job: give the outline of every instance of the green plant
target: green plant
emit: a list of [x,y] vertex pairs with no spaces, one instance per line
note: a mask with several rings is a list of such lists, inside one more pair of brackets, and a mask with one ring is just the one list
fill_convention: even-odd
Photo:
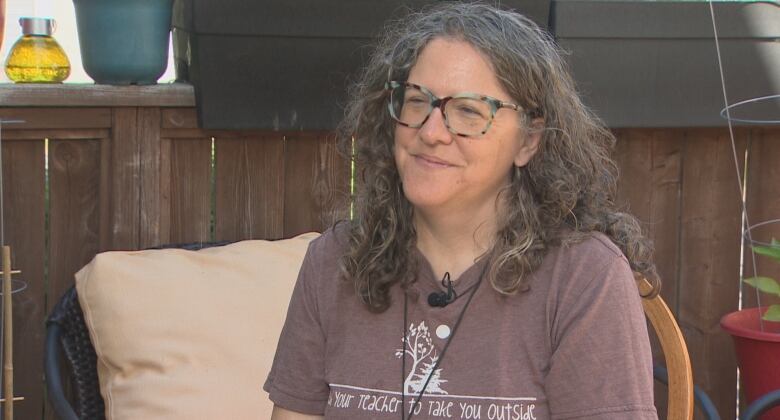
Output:
[[[770,277],[760,276],[746,278],[742,281],[765,293],[771,294],[776,296],[780,296],[780,285],[777,280]],[[752,246],[754,252],[760,255],[766,256],[780,262],[780,242],[773,238],[769,246]],[[775,304],[770,306],[761,319],[771,321],[780,322],[780,304]]]

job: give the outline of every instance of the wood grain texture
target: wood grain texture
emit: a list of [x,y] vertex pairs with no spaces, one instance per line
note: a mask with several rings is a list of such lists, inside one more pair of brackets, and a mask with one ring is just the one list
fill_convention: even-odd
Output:
[[238,138],[247,139],[270,138],[276,138],[286,136],[297,136],[302,134],[309,135],[309,132],[305,132],[288,130],[273,131],[265,130],[227,130],[209,129],[187,128],[162,128],[161,135],[166,138],[179,139],[212,137],[219,138]]
[[285,137],[287,141],[285,172],[284,237],[290,237],[309,231],[321,232],[337,220],[348,216],[349,180],[349,166],[347,161],[339,156],[336,147],[336,139],[334,134],[325,132],[314,132]]
[[46,107],[44,108],[0,108],[0,119],[7,120],[22,120],[24,123],[9,124],[5,127],[15,130],[24,129],[60,129],[83,128],[89,129],[102,128],[112,128],[112,112],[110,108],[54,108]]
[[[743,130],[744,135],[749,144],[748,161],[748,170],[746,182],[747,188],[747,199],[748,221],[751,225],[762,225],[750,230],[750,235],[755,244],[759,245],[771,243],[772,239],[780,239],[780,220],[772,223],[772,220],[780,219],[780,185],[777,181],[780,177],[780,129],[758,128],[749,131]],[[780,263],[770,258],[752,254],[749,240],[746,244],[744,266],[744,277],[750,277],[755,275],[772,277],[780,281]],[[765,306],[773,304],[780,304],[780,297],[757,292],[757,290],[745,284],[743,288],[743,307]]]
[[[162,110],[161,121],[161,129],[198,129],[197,113],[195,108],[171,108]],[[170,137],[167,134],[166,137]]]
[[42,388],[43,367],[42,363],[45,334],[44,325],[46,314],[44,272],[46,251],[45,244],[45,199],[44,192],[45,172],[44,141],[3,142],[2,146],[4,233],[5,244],[12,247],[12,267],[23,272],[14,278],[27,282],[27,289],[13,296],[14,323],[15,395],[25,397],[25,401],[14,404],[15,419],[39,419],[43,411],[44,402]]
[[140,213],[139,209],[140,201],[140,184],[141,176],[139,128],[137,124],[139,111],[135,108],[114,108],[112,116],[112,126],[110,177],[110,230],[109,249],[117,250],[122,249],[138,249],[140,242],[139,233]]
[[[100,210],[100,175],[101,161],[100,140],[50,140],[49,145],[49,189],[50,193],[49,234],[49,283],[47,303],[47,314],[51,311],[65,291],[74,284],[74,274],[92,259],[99,250]],[[57,418],[51,405],[47,399],[45,410],[45,419],[55,420]],[[70,371],[64,371],[62,381],[66,392],[70,392]]]
[[5,84],[0,84],[0,102],[5,106],[16,106],[20,107],[37,106],[88,107],[159,107],[182,106],[191,107],[195,106],[194,90],[192,85],[181,83],[161,84],[142,86],[133,85],[129,86],[123,86],[88,84]]
[[[618,207],[637,217],[649,239],[653,242],[655,253],[654,258],[662,284],[661,295],[674,314],[678,312],[678,274],[680,253],[679,238],[681,179],[681,167],[680,142],[683,132],[679,130],[641,129],[614,130],[618,141],[616,145],[615,158],[619,166],[620,174],[618,185]],[[655,386],[656,404],[661,419],[666,415],[667,401],[667,387],[657,382]],[[657,363],[665,364],[660,343],[654,335],[651,341],[654,357]]]
[[[678,320],[688,342],[696,383],[709,394],[722,416],[735,412],[736,366],[731,338],[719,328],[720,318],[737,307],[740,241],[740,197],[733,154],[727,129],[698,129],[687,131],[683,149],[684,163],[682,197],[680,294]],[[736,150],[739,155],[744,154],[745,142],[739,139]]]
[[111,222],[112,218],[111,211],[111,204],[112,200],[110,196],[112,181],[111,159],[112,155],[112,138],[103,138],[99,140],[100,146],[100,168],[99,191],[99,250],[102,252],[112,249],[111,240],[112,242]]
[[108,138],[110,135],[110,130],[106,129],[64,129],[60,130],[50,129],[44,129],[14,130],[6,128],[14,125],[8,125],[3,127],[3,140],[38,140],[46,138],[53,138],[65,140],[68,139],[76,140],[85,139]]
[[74,283],[73,275],[83,266],[88,263],[99,250],[100,156],[100,144],[98,140],[87,141],[53,140],[49,144],[50,208],[50,246],[49,271],[50,297],[46,310],[50,310],[62,294]]
[[159,219],[159,242],[162,244],[171,244],[171,191],[172,177],[171,166],[172,140],[164,138],[160,140],[160,156],[159,160],[160,164],[159,169],[160,184],[159,189],[160,196],[159,201],[160,214]]
[[210,212],[211,208],[210,197],[210,171],[211,139],[201,139],[199,140],[175,141],[171,143],[170,158],[170,209],[169,222],[170,230],[168,236],[171,243],[206,242],[210,240]]
[[655,247],[655,258],[659,275],[662,282],[661,295],[675,315],[679,313],[679,290],[681,286],[679,278],[680,258],[680,230],[682,183],[682,163],[681,146],[682,130],[664,130],[654,132],[651,156],[651,173],[650,181],[652,188],[650,192],[651,197],[650,201],[649,236]]
[[278,239],[284,236],[285,141],[280,137],[249,139],[216,138],[216,240],[259,239]]
[[637,130],[623,129],[614,131],[617,140],[613,154],[619,170],[617,204],[619,209],[632,214],[642,223],[644,228],[648,228],[650,201],[650,196],[644,192],[648,190],[651,170],[652,134],[646,130]]
[[160,174],[161,167],[160,108],[138,108],[138,125],[140,190],[139,195],[140,199],[139,244],[140,249],[163,244],[160,239],[161,231],[160,216],[163,209],[162,204],[160,187],[162,180]]
[[[651,138],[650,159],[649,187],[647,192],[649,196],[648,218],[645,230],[654,246],[654,256],[658,273],[661,280],[661,296],[667,303],[673,315],[679,314],[679,288],[681,284],[679,280],[680,256],[680,228],[682,181],[682,166],[680,144],[682,136],[682,130],[653,130]],[[663,388],[665,386],[656,384],[656,389]],[[671,405],[668,409],[676,410]],[[667,357],[666,364],[670,363]]]
[[[638,219],[643,229],[649,236],[655,231],[650,223],[652,216],[650,211],[652,194],[647,194],[652,188],[650,181],[652,174],[652,159],[653,137],[651,131],[645,130],[620,129],[613,131],[617,140],[613,156],[618,166],[619,172],[617,198],[616,202],[619,210],[629,213]],[[654,386],[655,403],[659,417],[664,417],[667,411],[668,403],[666,386],[656,382]],[[660,342],[653,328],[648,328],[651,338],[651,344],[654,363],[665,365],[664,357]],[[656,261],[659,266],[663,263]]]

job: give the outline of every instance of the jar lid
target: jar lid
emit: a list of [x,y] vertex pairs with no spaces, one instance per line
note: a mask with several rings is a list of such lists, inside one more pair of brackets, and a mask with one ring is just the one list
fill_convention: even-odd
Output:
[[19,22],[20,26],[21,24],[23,35],[42,35],[49,36],[53,33],[54,25],[54,19],[48,18],[26,17],[20,17]]

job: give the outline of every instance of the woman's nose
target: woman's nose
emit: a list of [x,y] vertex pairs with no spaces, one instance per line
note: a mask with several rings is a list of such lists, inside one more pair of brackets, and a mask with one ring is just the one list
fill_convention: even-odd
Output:
[[422,141],[430,145],[438,143],[448,144],[452,142],[453,138],[452,137],[453,135],[446,126],[446,122],[443,114],[441,108],[437,107],[431,111],[431,113],[428,118],[419,130],[419,135]]

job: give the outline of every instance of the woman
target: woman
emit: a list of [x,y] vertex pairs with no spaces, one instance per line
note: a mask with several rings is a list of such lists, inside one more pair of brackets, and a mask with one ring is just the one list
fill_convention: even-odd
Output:
[[273,367],[265,386],[275,404],[274,419],[336,418],[340,419],[455,418],[522,419],[570,418],[629,419],[657,418],[653,404],[651,362],[647,331],[633,272],[656,279],[649,249],[633,218],[615,211],[615,165],[607,156],[615,139],[581,103],[553,41],[530,21],[517,14],[478,4],[447,4],[410,18],[386,34],[353,92],[344,133],[353,136],[359,177],[354,220],[339,224],[311,244],[299,276]]

